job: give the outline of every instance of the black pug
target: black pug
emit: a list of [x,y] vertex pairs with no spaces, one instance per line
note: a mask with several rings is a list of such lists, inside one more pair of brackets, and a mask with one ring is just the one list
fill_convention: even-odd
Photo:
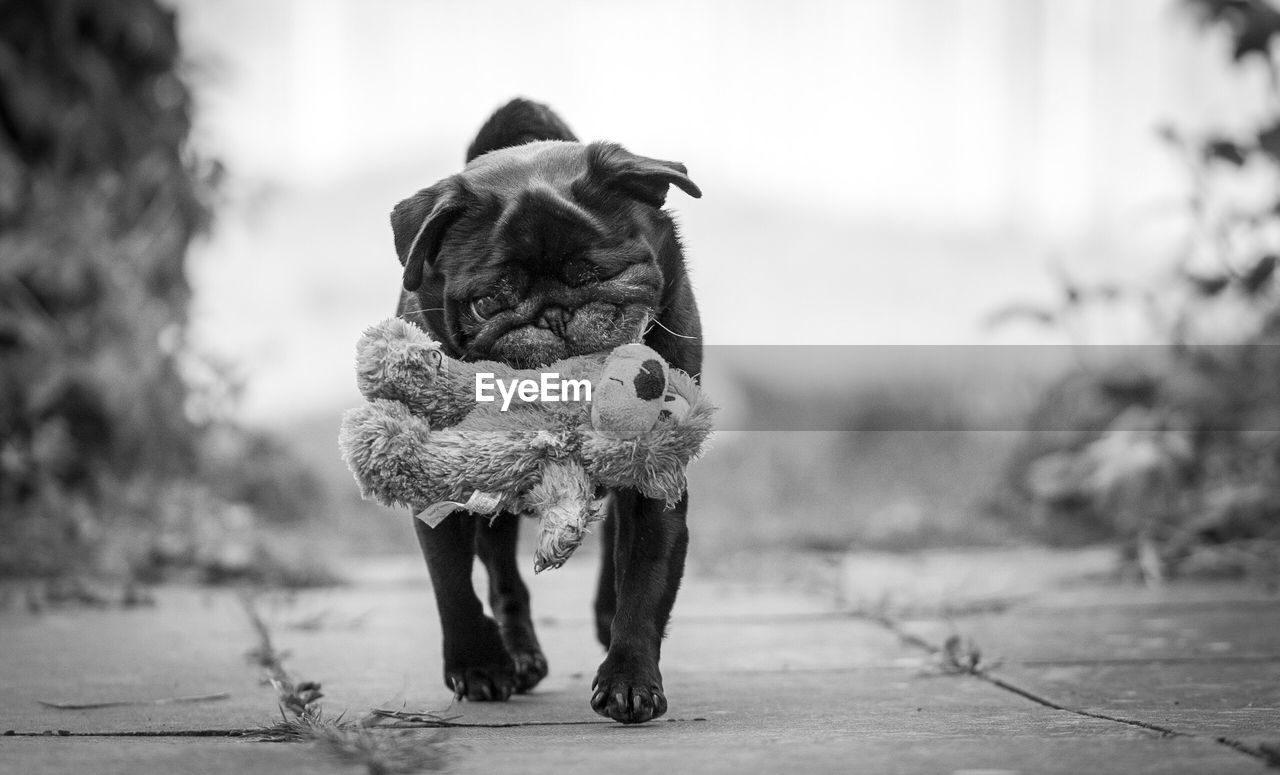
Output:
[[[398,203],[391,216],[395,247],[405,272],[398,314],[427,330],[454,358],[499,360],[524,369],[642,339],[674,366],[696,376],[701,372],[701,325],[674,221],[662,210],[670,184],[695,197],[702,195],[682,164],[642,157],[611,143],[580,144],[564,122],[543,104],[517,99],[499,109],[484,125],[468,150],[464,170]],[[490,522],[458,514],[433,529],[415,520],[415,530],[430,571],[443,631],[444,681],[460,699],[503,700],[533,688],[549,671],[532,623],[529,593],[517,569],[515,554],[520,518],[507,513]],[[673,510],[628,489],[609,494],[608,516],[601,531],[605,547],[595,605],[597,636],[608,652],[597,673],[590,705],[596,712],[624,723],[641,723],[665,714],[667,707],[659,665],[661,643],[682,576],[687,550],[687,494]],[[473,554],[487,567],[492,618],[487,616],[471,585]]]

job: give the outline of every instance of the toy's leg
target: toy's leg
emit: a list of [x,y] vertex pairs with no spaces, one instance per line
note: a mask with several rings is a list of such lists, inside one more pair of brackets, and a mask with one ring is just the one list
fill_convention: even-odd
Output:
[[614,557],[615,535],[615,519],[612,514],[613,510],[610,506],[609,513],[603,521],[600,534],[601,538],[602,556],[599,577],[594,605],[597,639],[607,650],[610,644],[612,622],[617,605],[616,584]]
[[429,569],[443,632],[444,682],[458,697],[473,700],[507,700],[516,687],[515,666],[504,645],[496,622],[485,615],[471,582],[476,517],[460,512],[450,516],[433,529],[414,518],[415,530]]
[[492,523],[479,517],[475,539],[476,553],[487,569],[489,580],[489,603],[507,650],[515,664],[515,692],[523,693],[532,688],[548,674],[548,667],[535,633],[532,621],[529,592],[519,574],[516,561],[516,550],[521,518],[516,514],[502,513]]
[[611,623],[608,653],[597,674],[591,704],[596,712],[624,723],[641,723],[663,715],[667,709],[659,665],[661,643],[683,572],[688,542],[687,517],[687,493],[673,509],[665,509],[662,502],[642,497],[634,491],[624,490],[613,493],[610,520],[614,522],[615,542],[614,554],[617,606]]

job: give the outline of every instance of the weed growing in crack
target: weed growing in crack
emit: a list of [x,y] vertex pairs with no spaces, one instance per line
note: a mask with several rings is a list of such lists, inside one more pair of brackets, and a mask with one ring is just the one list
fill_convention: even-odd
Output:
[[1262,743],[1257,746],[1258,753],[1268,767],[1280,769],[1280,741],[1274,742]]
[[944,642],[940,649],[931,649],[933,661],[926,675],[966,675],[985,676],[987,672],[998,667],[1001,663],[1000,659],[988,661],[984,659],[981,649],[972,639],[952,633]]
[[[332,718],[325,715],[319,701],[323,696],[320,682],[299,680],[289,674],[283,662],[288,653],[277,648],[252,599],[246,595],[241,601],[257,637],[257,643],[246,656],[264,671],[264,681],[275,689],[282,721],[258,731],[255,739],[266,742],[306,742],[341,762],[363,766],[370,775],[394,775],[443,770],[449,761],[445,733],[440,731],[424,735],[418,729],[448,727],[452,719],[429,713],[376,709],[358,721],[347,721],[344,713]],[[389,720],[394,720],[394,726],[381,727]]]

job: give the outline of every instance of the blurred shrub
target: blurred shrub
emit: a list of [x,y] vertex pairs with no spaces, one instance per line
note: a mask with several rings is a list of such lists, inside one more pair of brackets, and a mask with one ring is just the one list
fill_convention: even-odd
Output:
[[[1214,132],[1195,134],[1165,127],[1160,134],[1186,165],[1192,181],[1187,244],[1171,259],[1163,276],[1140,288],[1106,283],[1090,286],[1062,274],[1060,303],[1052,307],[1017,305],[995,315],[998,320],[1021,317],[1064,328],[1099,305],[1137,305],[1152,321],[1162,345],[1138,353],[1095,348],[1081,361],[1088,364],[1050,388],[1031,417],[1030,432],[1009,467],[1009,513],[1031,513],[1043,536],[1062,543],[1118,537],[1145,576],[1155,579],[1176,571],[1276,573],[1280,556],[1280,342],[1280,297],[1275,278],[1280,237],[1280,98],[1273,88],[1271,114],[1253,131],[1233,138]],[[1263,0],[1182,0],[1182,4],[1204,28],[1224,31],[1231,38],[1233,62],[1267,67],[1273,84],[1280,82],[1271,44],[1280,29],[1280,12]],[[1265,195],[1246,194],[1242,180],[1260,175],[1270,181]]]
[[[263,438],[221,426],[210,399],[228,391],[218,378],[197,387],[190,376],[201,368],[185,340],[190,293],[184,268],[188,245],[208,226],[220,167],[195,155],[186,143],[191,125],[191,95],[184,82],[174,15],[153,0],[0,0],[0,230],[0,573],[51,573],[96,562],[111,533],[142,525],[158,536],[176,508],[195,521],[225,512],[231,503],[262,504],[285,519],[296,519],[308,508],[302,479]],[[282,473],[285,489],[273,491],[265,478]],[[220,447],[212,452],[206,444],[216,429]],[[212,474],[216,488],[200,484]]]
[[797,549],[835,552],[857,548],[902,551],[938,546],[991,544],[1006,540],[1008,531],[985,517],[985,500],[997,483],[1014,434],[986,429],[988,419],[966,389],[963,375],[942,372],[931,374],[875,371],[839,380],[797,381],[792,374],[759,375],[741,369],[725,378],[739,389],[742,413],[756,430],[718,430],[709,453],[690,468],[693,509],[691,550],[698,560],[713,562],[731,553]]

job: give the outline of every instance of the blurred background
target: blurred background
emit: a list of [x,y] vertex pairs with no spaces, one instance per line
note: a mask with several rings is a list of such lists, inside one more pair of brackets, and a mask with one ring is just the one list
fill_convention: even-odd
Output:
[[387,218],[395,202],[460,168],[465,148],[490,111],[518,94],[551,104],[583,139],[612,139],[641,154],[684,161],[705,197],[673,197],[704,319],[708,390],[724,404],[725,429],[692,472],[694,563],[713,571],[764,552],[815,554],[1033,542],[1111,542],[1140,578],[1194,573],[1274,575],[1280,531],[1280,360],[1269,351],[1280,320],[1274,286],[1280,135],[1277,73],[1271,45],[1280,14],[1265,0],[889,0],[710,3],[646,2],[467,3],[420,0],[3,1],[0,65],[0,573],[95,573],[150,580],[179,576],[306,585],[331,581],[330,555],[405,551],[409,517],[362,502],[335,449],[341,411],[358,403],[351,360],[360,331],[392,313],[400,280]]

